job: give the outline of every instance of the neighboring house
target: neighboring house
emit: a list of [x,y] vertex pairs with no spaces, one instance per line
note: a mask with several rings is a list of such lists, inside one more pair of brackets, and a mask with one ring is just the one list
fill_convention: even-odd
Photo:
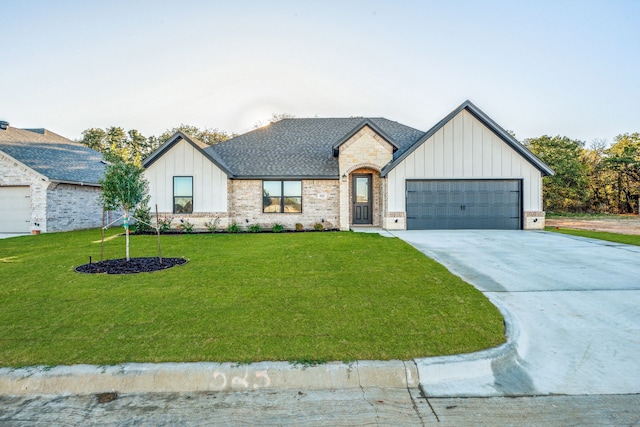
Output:
[[101,154],[87,147],[44,129],[21,129],[10,127],[7,122],[0,122],[0,233],[19,233],[65,231],[102,226],[102,208],[99,198],[101,191],[99,181],[104,174],[105,164]]
[[353,226],[367,225],[391,229],[539,229],[544,227],[545,214],[542,210],[542,176],[554,174],[552,170],[468,100],[426,132],[382,118],[327,118],[285,119],[212,146],[178,132],[143,161],[145,175],[150,184],[151,205],[156,205],[161,215],[187,219],[193,223],[219,218],[222,227],[235,222],[241,226],[256,224],[269,227],[277,222],[291,229],[298,222],[308,229],[321,222],[326,228],[349,229]]

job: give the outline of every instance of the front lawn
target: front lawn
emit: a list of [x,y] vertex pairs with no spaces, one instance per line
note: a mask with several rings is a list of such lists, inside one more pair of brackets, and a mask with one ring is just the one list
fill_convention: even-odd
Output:
[[[186,257],[189,263],[159,272],[128,275],[94,275],[75,273],[75,266],[100,259],[100,230],[86,231],[0,239],[0,366],[52,365],[86,363],[229,361],[240,363],[266,360],[315,361],[370,359],[401,359],[469,352],[499,345],[504,341],[503,319],[497,310],[480,292],[400,240],[372,234],[344,232],[268,234],[215,234],[162,236],[163,257]],[[156,236],[131,236],[131,257],[157,256]],[[104,259],[124,257],[124,237],[115,235],[122,230],[109,230]]]
[[572,229],[551,227],[544,227],[548,231],[557,232],[562,234],[566,234],[609,241],[619,243],[640,246],[640,235],[621,234],[615,233],[597,231]]

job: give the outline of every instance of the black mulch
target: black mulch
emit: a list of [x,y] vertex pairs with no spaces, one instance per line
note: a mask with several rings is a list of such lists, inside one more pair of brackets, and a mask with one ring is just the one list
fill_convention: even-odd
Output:
[[188,262],[183,258],[163,258],[161,264],[158,257],[148,258],[132,258],[127,262],[125,258],[119,259],[114,259],[91,263],[82,265],[75,268],[76,272],[93,274],[97,273],[118,274],[131,274],[145,272],[150,272],[167,269]]

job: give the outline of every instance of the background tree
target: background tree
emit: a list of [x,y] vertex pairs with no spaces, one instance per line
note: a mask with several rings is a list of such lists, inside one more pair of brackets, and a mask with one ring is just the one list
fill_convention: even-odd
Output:
[[201,129],[195,126],[181,124],[180,126],[169,129],[157,137],[151,137],[152,140],[151,145],[155,145],[154,150],[158,146],[167,141],[175,132],[180,131],[190,136],[195,138],[208,145],[213,145],[228,140],[231,136],[225,131],[215,128],[207,128]]
[[545,210],[554,212],[579,211],[584,210],[588,203],[589,194],[588,189],[588,168],[584,161],[583,153],[584,149],[584,142],[558,136],[552,137],[546,135],[525,140],[525,146],[555,171],[555,175],[550,177],[543,177],[543,195]]
[[616,198],[615,203],[617,213],[634,213],[637,206],[638,198],[640,194],[640,133],[636,133],[631,134],[627,133],[616,136],[614,144],[608,149],[605,152],[607,156],[604,160],[604,164],[603,169],[611,171],[615,177],[614,185]]
[[102,189],[102,193],[101,197],[104,208],[108,210],[122,209],[124,216],[124,224],[126,235],[126,260],[130,261],[129,222],[130,216],[139,204],[145,200],[148,190],[148,183],[143,177],[143,169],[131,163],[127,163],[121,160],[108,165],[107,166],[104,177],[100,182]]
[[135,129],[129,130],[127,133],[122,127],[111,127],[103,129],[95,128],[90,128],[82,132],[83,137],[79,142],[102,153],[107,161],[112,162],[122,161],[135,164],[140,165],[143,158],[147,156],[154,148],[150,144],[148,139]]

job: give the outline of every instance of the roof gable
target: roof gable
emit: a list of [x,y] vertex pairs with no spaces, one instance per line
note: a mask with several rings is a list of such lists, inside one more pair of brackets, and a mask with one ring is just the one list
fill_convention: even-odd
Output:
[[495,122],[471,102],[467,100],[445,117],[428,131],[418,140],[412,146],[400,153],[395,153],[399,155],[384,168],[381,175],[385,176],[426,141],[441,129],[455,117],[464,110],[468,111],[472,116],[478,120],[535,167],[544,175],[554,175],[553,170],[538,158]]
[[377,125],[367,118],[366,118],[355,127],[342,138],[337,142],[333,146],[333,155],[338,157],[340,147],[348,141],[361,130],[367,126],[379,135],[388,143],[392,146],[394,152],[399,149],[398,143]]
[[212,162],[228,176],[232,178],[233,174],[222,158],[214,152],[207,150],[208,145],[195,138],[189,136],[180,131],[178,131],[173,135],[152,153],[143,160],[142,164],[146,169],[166,153],[179,142],[183,140],[193,146],[195,149]]

